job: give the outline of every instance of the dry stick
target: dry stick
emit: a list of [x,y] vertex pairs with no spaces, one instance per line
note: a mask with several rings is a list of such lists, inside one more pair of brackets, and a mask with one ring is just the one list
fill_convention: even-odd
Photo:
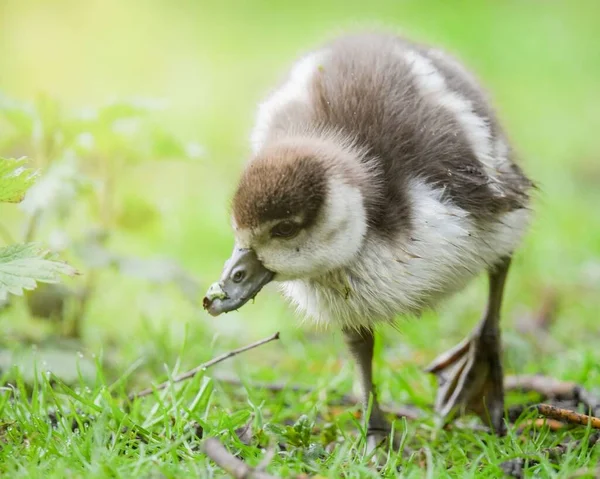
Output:
[[228,352],[179,375],[175,377],[170,381],[166,381],[154,387],[150,387],[136,393],[131,393],[128,397],[129,400],[146,396],[151,394],[155,391],[166,389],[171,383],[177,383],[192,378],[201,371],[225,360],[241,353],[255,348],[272,341],[279,339],[279,332],[278,332],[269,337],[243,347]]
[[208,438],[203,442],[202,447],[203,452],[215,462],[215,463],[226,471],[232,476],[237,479],[277,479],[277,477],[254,468],[229,453],[225,447],[215,438]]
[[574,424],[586,425],[590,424],[592,428],[600,429],[600,418],[590,416],[573,411],[556,407],[548,404],[540,404],[535,407],[539,414],[549,418],[555,419]]
[[[572,402],[576,405],[581,404],[591,416],[600,416],[600,396],[595,392],[586,389],[577,383],[559,380],[550,377],[538,375],[525,375],[521,376],[510,376],[505,379],[505,390],[516,390],[526,392],[535,392],[543,396],[542,400],[551,399]],[[523,406],[514,410],[514,415],[520,415],[527,407]]]

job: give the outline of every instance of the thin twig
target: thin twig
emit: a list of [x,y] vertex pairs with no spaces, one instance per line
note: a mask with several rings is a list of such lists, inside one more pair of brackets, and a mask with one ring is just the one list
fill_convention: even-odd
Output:
[[272,341],[279,339],[279,332],[278,332],[269,337],[243,347],[228,352],[179,375],[175,377],[170,381],[166,381],[154,387],[150,387],[136,393],[131,393],[128,397],[129,400],[146,396],[151,394],[155,391],[166,389],[171,383],[177,383],[192,378],[197,374],[205,369],[241,353],[260,346]]
[[208,438],[203,442],[202,447],[203,452],[219,466],[236,479],[277,479],[276,477],[257,469],[253,468],[241,460],[230,454],[224,446],[215,438]]
[[592,428],[600,429],[600,418],[579,413],[578,412],[565,409],[546,404],[538,404],[536,409],[540,415],[550,418],[573,424],[586,425],[590,424]]
[[[592,416],[600,416],[600,397],[597,392],[588,390],[578,384],[573,382],[563,381],[550,377],[538,375],[523,375],[521,376],[508,376],[505,380],[505,390],[509,391],[514,390],[524,392],[534,392],[542,396],[541,401],[550,402],[556,406],[568,409],[576,409],[582,405],[586,412]],[[533,404],[514,406],[509,409],[509,416],[514,420],[521,415],[523,411],[537,404]]]

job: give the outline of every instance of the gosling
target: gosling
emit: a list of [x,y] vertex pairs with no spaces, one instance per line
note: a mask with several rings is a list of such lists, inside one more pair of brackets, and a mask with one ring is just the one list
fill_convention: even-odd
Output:
[[497,434],[505,433],[503,375],[500,353],[500,308],[512,254],[520,243],[531,219],[530,197],[533,184],[515,162],[515,154],[486,96],[473,75],[448,53],[389,33],[361,33],[342,36],[305,55],[292,67],[284,81],[260,104],[251,140],[252,152],[233,198],[231,217],[236,243],[218,284],[219,294],[205,298],[205,307],[213,316],[239,308],[273,280],[299,311],[318,323],[339,328],[356,363],[364,404],[372,400],[367,432],[368,443],[372,449],[389,435],[390,425],[380,410],[372,379],[374,331],[378,324],[395,321],[398,316],[419,314],[460,289],[485,270],[489,278],[488,302],[481,321],[467,338],[426,368],[439,379],[435,408],[442,417],[470,412],[478,414]]

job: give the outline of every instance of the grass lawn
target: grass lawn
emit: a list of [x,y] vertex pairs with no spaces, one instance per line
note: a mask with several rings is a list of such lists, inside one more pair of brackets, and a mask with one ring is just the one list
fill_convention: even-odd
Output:
[[[91,226],[111,229],[108,248],[128,257],[176,259],[199,283],[201,292],[217,278],[232,246],[227,204],[248,150],[247,138],[256,104],[299,53],[344,28],[378,24],[399,28],[419,39],[443,45],[465,60],[491,90],[500,114],[521,155],[523,168],[541,186],[536,201],[536,220],[510,271],[503,318],[506,374],[542,374],[600,389],[600,46],[597,33],[600,3],[591,1],[336,1],[275,2],[263,1],[150,2],[6,0],[0,7],[0,92],[25,103],[44,90],[67,112],[112,96],[166,97],[171,106],[152,115],[142,132],[153,156],[175,156],[168,134],[184,140],[188,157],[162,161],[147,158],[141,142],[117,141],[101,127],[77,168],[91,178],[110,179],[110,193],[76,193],[66,222],[55,211],[36,229],[37,240],[53,242],[59,231],[75,238]],[[275,476],[358,477],[502,477],[500,463],[524,455],[538,460],[525,470],[525,477],[568,478],[594,470],[600,459],[600,447],[590,450],[585,440],[552,461],[542,451],[568,438],[583,439],[592,432],[584,427],[552,431],[545,427],[518,432],[518,424],[502,439],[469,427],[440,430],[431,410],[436,384],[422,369],[435,356],[460,341],[476,322],[484,305],[486,285],[483,277],[439,308],[418,319],[398,319],[398,327],[379,330],[375,364],[378,389],[385,405],[414,404],[426,410],[423,419],[395,421],[407,447],[405,457],[390,456],[382,471],[376,472],[364,456],[360,407],[336,405],[336,400],[352,391],[353,368],[337,331],[321,331],[299,323],[291,309],[269,288],[238,312],[212,319],[173,282],[149,280],[153,273],[129,274],[122,268],[90,268],[67,246],[64,256],[84,274],[65,283],[75,289],[94,277],[79,335],[64,337],[61,324],[32,316],[21,299],[0,311],[0,374],[0,471],[7,477],[174,477],[221,477],[225,473],[200,452],[201,437],[217,437],[250,465],[260,464],[270,444],[282,444],[266,469]],[[128,403],[126,394],[170,378],[217,355],[278,332],[282,338],[226,361],[192,379]],[[57,154],[35,143],[37,129],[11,129],[0,122],[0,156],[31,156],[43,168]],[[11,204],[0,208],[2,227],[18,238],[25,214]],[[276,394],[252,385],[265,382],[307,386],[311,392],[286,389]],[[557,302],[543,325],[535,323],[549,297]],[[231,386],[217,377],[238,377],[244,386]],[[524,396],[510,393],[507,405],[522,402]],[[238,435],[250,423],[249,442]],[[27,141],[13,142],[11,134],[22,134]]]

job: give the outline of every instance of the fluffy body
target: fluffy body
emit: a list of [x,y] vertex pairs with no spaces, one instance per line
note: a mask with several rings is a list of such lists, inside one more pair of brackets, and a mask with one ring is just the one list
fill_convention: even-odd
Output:
[[465,211],[442,199],[442,191],[434,189],[415,179],[410,192],[413,198],[415,220],[411,230],[397,235],[389,241],[372,234],[367,236],[354,260],[343,267],[313,279],[302,279],[281,282],[281,289],[305,316],[324,326],[339,326],[347,328],[372,327],[376,322],[393,320],[396,315],[413,314],[434,306],[445,296],[457,291],[482,271],[488,269],[502,258],[511,254],[518,245],[529,221],[529,210],[519,209],[504,214],[494,221],[483,224],[475,223]]
[[[343,37],[304,57],[293,67],[285,81],[260,105],[252,138],[253,157],[246,168],[245,179],[260,170],[263,180],[248,181],[239,188],[233,207],[233,220],[238,246],[253,248],[265,266],[275,272],[285,294],[304,314],[321,324],[351,328],[370,327],[379,321],[389,321],[399,314],[416,313],[463,287],[472,278],[514,252],[529,223],[528,192],[531,184],[513,160],[514,155],[486,97],[471,74],[448,54],[387,34],[361,34]],[[269,171],[302,184],[306,169],[318,171],[327,179],[312,196],[323,204],[307,213],[291,211],[285,202],[286,189],[294,188]],[[260,203],[265,196],[308,225],[293,240],[270,239],[267,232],[280,215],[269,216],[270,202]],[[271,164],[281,156],[280,166]]]

